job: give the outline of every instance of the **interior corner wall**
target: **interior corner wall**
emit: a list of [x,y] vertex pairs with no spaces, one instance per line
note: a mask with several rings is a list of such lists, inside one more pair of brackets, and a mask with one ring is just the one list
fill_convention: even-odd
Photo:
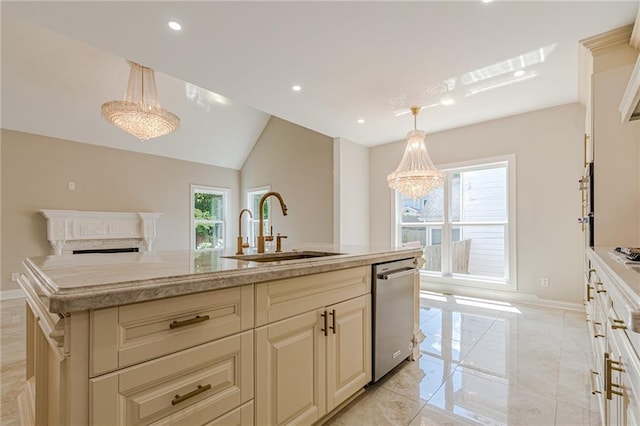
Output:
[[272,198],[271,206],[273,231],[289,237],[284,242],[285,247],[301,243],[333,243],[333,139],[327,136],[276,117],[271,117],[246,160],[240,172],[243,198],[246,190],[258,187],[270,186],[272,190],[281,194],[288,208],[288,215],[283,217],[277,202]]
[[335,138],[334,143],[334,243],[345,245],[369,245],[369,148],[343,138]]
[[2,162],[2,136],[0,133],[0,293],[2,290],[2,286],[1,286],[3,274],[2,276],[2,243],[1,245],[2,237],[2,174],[1,170]]
[[[51,247],[46,238],[46,220],[38,211],[42,209],[130,212],[157,212],[162,214],[157,223],[157,236],[154,242],[154,250],[190,249],[190,185],[195,184],[228,188],[230,190],[227,214],[231,224],[238,213],[239,171],[197,163],[103,147],[2,129],[1,134],[1,186],[2,199],[1,226],[2,230],[1,251],[3,269],[0,290],[7,291],[18,288],[10,279],[10,273],[22,271],[21,262],[25,257],[47,255],[51,253]],[[226,240],[228,244],[234,242],[235,227],[227,225]],[[68,190],[68,182],[75,182],[77,188],[73,191]]]
[[[486,122],[452,130],[428,135],[426,141],[431,158],[437,166],[510,154],[516,154],[516,220],[517,292],[551,300],[578,303],[582,302],[583,282],[582,276],[584,241],[580,226],[575,222],[581,211],[577,182],[583,172],[583,142],[585,110],[578,102]],[[371,207],[371,219],[370,232],[372,244],[393,246],[391,192],[386,183],[386,175],[396,167],[402,157],[406,142],[400,141],[371,148]],[[549,277],[550,287],[541,287],[540,277]]]

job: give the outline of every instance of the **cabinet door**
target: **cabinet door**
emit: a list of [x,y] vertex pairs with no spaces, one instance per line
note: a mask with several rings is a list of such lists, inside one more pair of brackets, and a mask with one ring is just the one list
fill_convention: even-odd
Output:
[[327,412],[332,410],[368,383],[371,379],[371,295],[366,295],[328,307],[329,333],[327,341]]
[[312,424],[326,413],[325,402],[325,388],[326,338],[323,330],[325,322],[324,309],[303,314],[256,329],[256,425]]

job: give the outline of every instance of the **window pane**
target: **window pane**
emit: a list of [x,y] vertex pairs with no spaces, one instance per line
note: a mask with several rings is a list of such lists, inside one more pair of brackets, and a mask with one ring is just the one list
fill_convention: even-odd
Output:
[[194,218],[197,219],[223,220],[223,214],[224,210],[223,201],[223,195],[199,192],[194,193]]
[[401,227],[402,243],[417,241],[419,241],[424,248],[424,253],[425,263],[421,269],[423,270],[430,271],[441,272],[442,268],[441,253],[441,238],[442,228],[439,226],[429,226],[425,227]]
[[453,264],[453,273],[466,274],[496,278],[505,278],[505,225],[493,225],[489,226],[459,226],[459,240],[455,241],[456,234],[454,230],[454,240],[452,244],[451,252]]
[[[256,219],[259,217],[259,204],[261,197],[268,191],[262,191],[260,192],[254,192],[250,193],[250,208]],[[263,211],[264,219],[268,219],[269,215],[269,199],[267,199],[263,206]]]
[[403,223],[428,222],[442,222],[444,217],[443,212],[443,187],[440,187],[418,200],[402,197],[402,217],[401,219]]
[[195,244],[195,250],[217,249],[224,248],[223,223],[200,223],[195,226],[196,239]]
[[453,175],[451,185],[452,212],[451,216],[453,221],[479,222],[496,221],[507,221],[506,189],[507,185],[506,167],[501,166],[496,168],[458,172]]

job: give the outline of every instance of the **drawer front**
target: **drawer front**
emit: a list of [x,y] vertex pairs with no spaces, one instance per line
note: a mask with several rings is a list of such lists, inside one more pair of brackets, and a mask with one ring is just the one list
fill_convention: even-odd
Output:
[[208,404],[199,407],[199,403],[153,423],[152,426],[187,425],[222,426],[253,426],[254,412],[253,400],[211,421],[210,413],[207,412]]
[[129,305],[92,311],[90,317],[90,376],[92,377],[159,357],[242,331],[253,327],[253,286],[249,285]]
[[362,295],[370,293],[371,287],[371,266],[364,266],[349,269],[256,284],[256,326],[259,326],[293,316]]
[[[205,426],[253,426],[254,422],[254,409],[253,402],[250,402],[230,412],[211,422],[205,424]],[[189,423],[181,423],[184,424],[191,424]]]
[[222,339],[96,378],[90,380],[90,425],[146,425],[158,421],[176,419],[178,424],[185,424],[177,420],[183,418],[204,419],[201,424],[214,419],[253,399],[253,330]]

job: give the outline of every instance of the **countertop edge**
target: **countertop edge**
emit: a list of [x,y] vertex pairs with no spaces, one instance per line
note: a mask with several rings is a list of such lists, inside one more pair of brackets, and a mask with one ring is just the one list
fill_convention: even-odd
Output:
[[39,287],[35,290],[44,298],[50,313],[66,314],[75,312],[113,307],[184,295],[251,284],[274,280],[290,278],[363,266],[390,261],[422,256],[422,249],[405,249],[366,254],[346,255],[335,258],[308,259],[262,266],[258,268],[239,268],[213,272],[109,284],[103,285],[101,289],[96,287],[65,290],[58,287],[27,258],[23,263],[31,276],[30,285]]

